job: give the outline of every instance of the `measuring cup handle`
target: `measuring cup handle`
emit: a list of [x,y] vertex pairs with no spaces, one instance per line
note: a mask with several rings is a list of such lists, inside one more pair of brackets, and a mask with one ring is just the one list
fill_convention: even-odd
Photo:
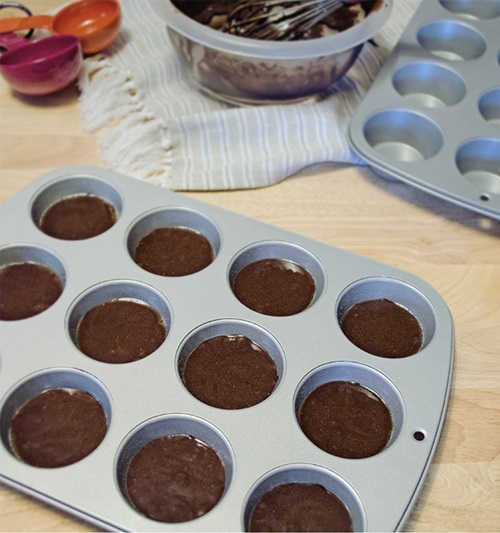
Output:
[[[26,16],[32,16],[32,12],[27,7],[22,4],[18,2],[10,1],[0,3],[0,10],[6,8],[11,8],[18,9],[22,11],[28,15]],[[24,35],[25,39],[30,39],[34,32],[33,27]],[[0,48],[7,48],[0,41]],[[18,43],[21,44],[23,43]]]
[[26,45],[28,41],[27,38],[18,36],[14,33],[5,33],[0,35],[0,53],[7,52],[5,51],[10,51],[20,46]]

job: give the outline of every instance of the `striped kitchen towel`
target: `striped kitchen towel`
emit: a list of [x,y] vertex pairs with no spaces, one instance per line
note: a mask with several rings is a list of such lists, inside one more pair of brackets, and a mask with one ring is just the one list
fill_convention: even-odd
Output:
[[165,22],[157,13],[154,3],[166,0],[120,0],[123,14],[122,31],[115,43],[104,53],[86,59],[79,81],[81,93],[79,109],[84,128],[89,132],[103,130],[100,140],[100,151],[105,162],[113,169],[143,180],[174,190],[213,190],[262,187],[273,184],[315,163],[328,162],[363,164],[348,146],[347,129],[350,118],[421,0],[395,0],[391,17],[375,40],[376,44],[368,43],[347,75],[336,84],[329,96],[318,102],[283,105],[236,107],[217,101],[200,92],[180,63],[168,39]]

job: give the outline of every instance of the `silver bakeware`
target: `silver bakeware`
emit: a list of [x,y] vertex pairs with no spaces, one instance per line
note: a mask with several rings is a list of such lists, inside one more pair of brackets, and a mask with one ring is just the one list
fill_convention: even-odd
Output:
[[348,129],[351,146],[376,172],[386,177],[398,179],[454,203],[494,218],[500,217],[500,0],[422,0],[421,4],[354,115]]
[[[281,482],[298,481],[321,483],[346,503],[357,531],[387,531],[400,529],[409,515],[434,454],[445,415],[452,372],[454,333],[452,318],[443,299],[426,282],[406,272],[148,184],[98,167],[77,166],[55,170],[40,177],[1,206],[0,266],[29,260],[50,266],[60,277],[65,288],[57,302],[43,313],[21,321],[0,321],[0,481],[105,529],[144,531],[244,531],[253,505],[263,492]],[[128,502],[124,479],[128,463],[138,449],[153,438],[178,433],[191,434],[215,448],[225,466],[227,483],[223,497],[211,512],[193,521],[176,524],[159,523],[142,516]],[[61,468],[44,469],[26,465],[14,455],[9,440],[9,424],[17,409],[30,398],[51,387],[77,388],[88,392],[102,403],[108,419],[108,431],[100,447],[80,462]],[[316,385],[332,380],[357,381],[380,395],[391,411],[395,430],[386,449],[374,457],[353,460],[332,456],[313,445],[300,429],[296,415],[303,399]],[[266,349],[275,361],[280,379],[270,398],[250,408],[229,411],[208,406],[192,396],[184,386],[179,371],[191,349],[205,339],[218,335],[243,333]],[[167,339],[155,352],[139,361],[126,364],[108,364],[91,359],[79,351],[74,341],[77,321],[89,307],[114,298],[130,298],[156,307],[168,327]],[[265,316],[246,308],[233,294],[230,283],[239,268],[262,257],[278,257],[292,260],[307,268],[316,281],[316,294],[310,307],[297,315],[286,317]],[[383,359],[360,350],[345,337],[339,325],[344,312],[354,303],[372,298],[388,298],[408,308],[420,322],[424,339],[421,351],[404,359]],[[216,257],[212,264],[196,274],[172,279],[143,271],[130,256],[141,235],[164,223],[196,228],[212,242]],[[119,217],[114,227],[96,237],[79,241],[63,241],[44,235],[38,226],[42,209],[62,197],[85,192],[100,196],[114,205]]]

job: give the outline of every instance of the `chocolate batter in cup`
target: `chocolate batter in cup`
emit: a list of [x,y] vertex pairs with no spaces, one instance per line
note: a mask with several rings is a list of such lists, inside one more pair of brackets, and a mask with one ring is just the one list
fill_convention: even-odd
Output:
[[178,227],[165,227],[156,229],[141,239],[135,251],[135,262],[144,269],[157,275],[177,277],[195,273],[205,268],[214,260],[215,255],[212,246],[208,240],[198,232],[188,228]]
[[405,308],[387,299],[374,299],[355,304],[347,311],[342,320],[341,325],[342,330],[351,342],[363,350],[379,357],[394,358],[400,358],[413,355],[421,349],[423,338],[422,329],[417,319]]
[[34,316],[46,310],[56,302],[62,293],[63,287],[61,280],[51,269],[44,265],[30,262],[8,264],[0,268],[0,320],[9,321],[18,320]]
[[211,406],[226,409],[242,409],[258,404],[267,398],[273,391],[278,379],[278,375],[275,363],[268,353],[254,342],[242,335],[227,335],[214,337],[203,342],[195,348],[187,360],[183,372],[183,379],[187,389],[198,399]]
[[299,424],[306,436],[316,445],[323,450],[335,456],[353,459],[367,458],[379,454],[387,445],[393,432],[393,422],[391,414],[384,401],[375,393],[361,384],[347,381],[332,381],[319,386],[310,393],[304,401],[299,411]]
[[149,355],[159,347],[165,339],[167,333],[165,324],[157,311],[148,305],[128,300],[117,300],[108,301],[98,305],[87,312],[80,321],[77,332],[77,346],[86,355],[96,360],[108,363],[127,363],[139,360]]
[[324,532],[346,532],[353,531],[352,519],[346,506],[333,494],[319,484],[301,483],[286,483],[276,487],[265,494],[257,503],[250,517],[249,532],[311,531]]
[[40,229],[47,235],[64,240],[81,240],[91,238],[103,233],[113,226],[118,218],[113,206],[99,197],[89,194],[82,194],[61,199],[46,209],[42,215],[40,222]]
[[235,295],[244,305],[257,312],[272,316],[288,316],[296,314],[307,308],[312,301],[315,293],[315,283],[313,278],[307,270],[292,261],[275,258],[268,258],[251,263],[240,270],[233,281],[233,291]]
[[139,512],[152,519],[160,522],[175,523],[190,521],[207,513],[217,504],[225,489],[225,472],[223,464],[216,452],[211,447],[189,435],[171,435],[158,438],[145,445],[133,458],[128,468],[126,483],[128,497]]
[[43,392],[24,404],[11,420],[10,439],[15,454],[23,461],[33,466],[43,468],[55,468],[69,465],[79,461],[94,451],[103,440],[107,430],[107,419],[102,405],[88,393],[73,389],[54,388]]

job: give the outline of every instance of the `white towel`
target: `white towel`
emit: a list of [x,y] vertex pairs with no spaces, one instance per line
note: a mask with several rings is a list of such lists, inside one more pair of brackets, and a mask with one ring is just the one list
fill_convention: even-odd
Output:
[[347,129],[350,118],[378,72],[384,60],[395,45],[421,0],[394,0],[394,7],[389,20],[374,41],[366,44],[354,65],[322,101],[296,104],[246,107],[237,107],[219,102],[200,92],[179,61],[167,36],[165,21],[156,14],[154,3],[166,0],[120,0],[123,16],[121,33],[113,45],[103,53],[86,59],[79,81],[81,93],[79,110],[85,131],[93,132],[105,128],[100,143],[101,156],[109,167],[142,180],[175,190],[213,190],[261,187],[271,185],[315,163],[328,162],[363,164],[348,146]]

